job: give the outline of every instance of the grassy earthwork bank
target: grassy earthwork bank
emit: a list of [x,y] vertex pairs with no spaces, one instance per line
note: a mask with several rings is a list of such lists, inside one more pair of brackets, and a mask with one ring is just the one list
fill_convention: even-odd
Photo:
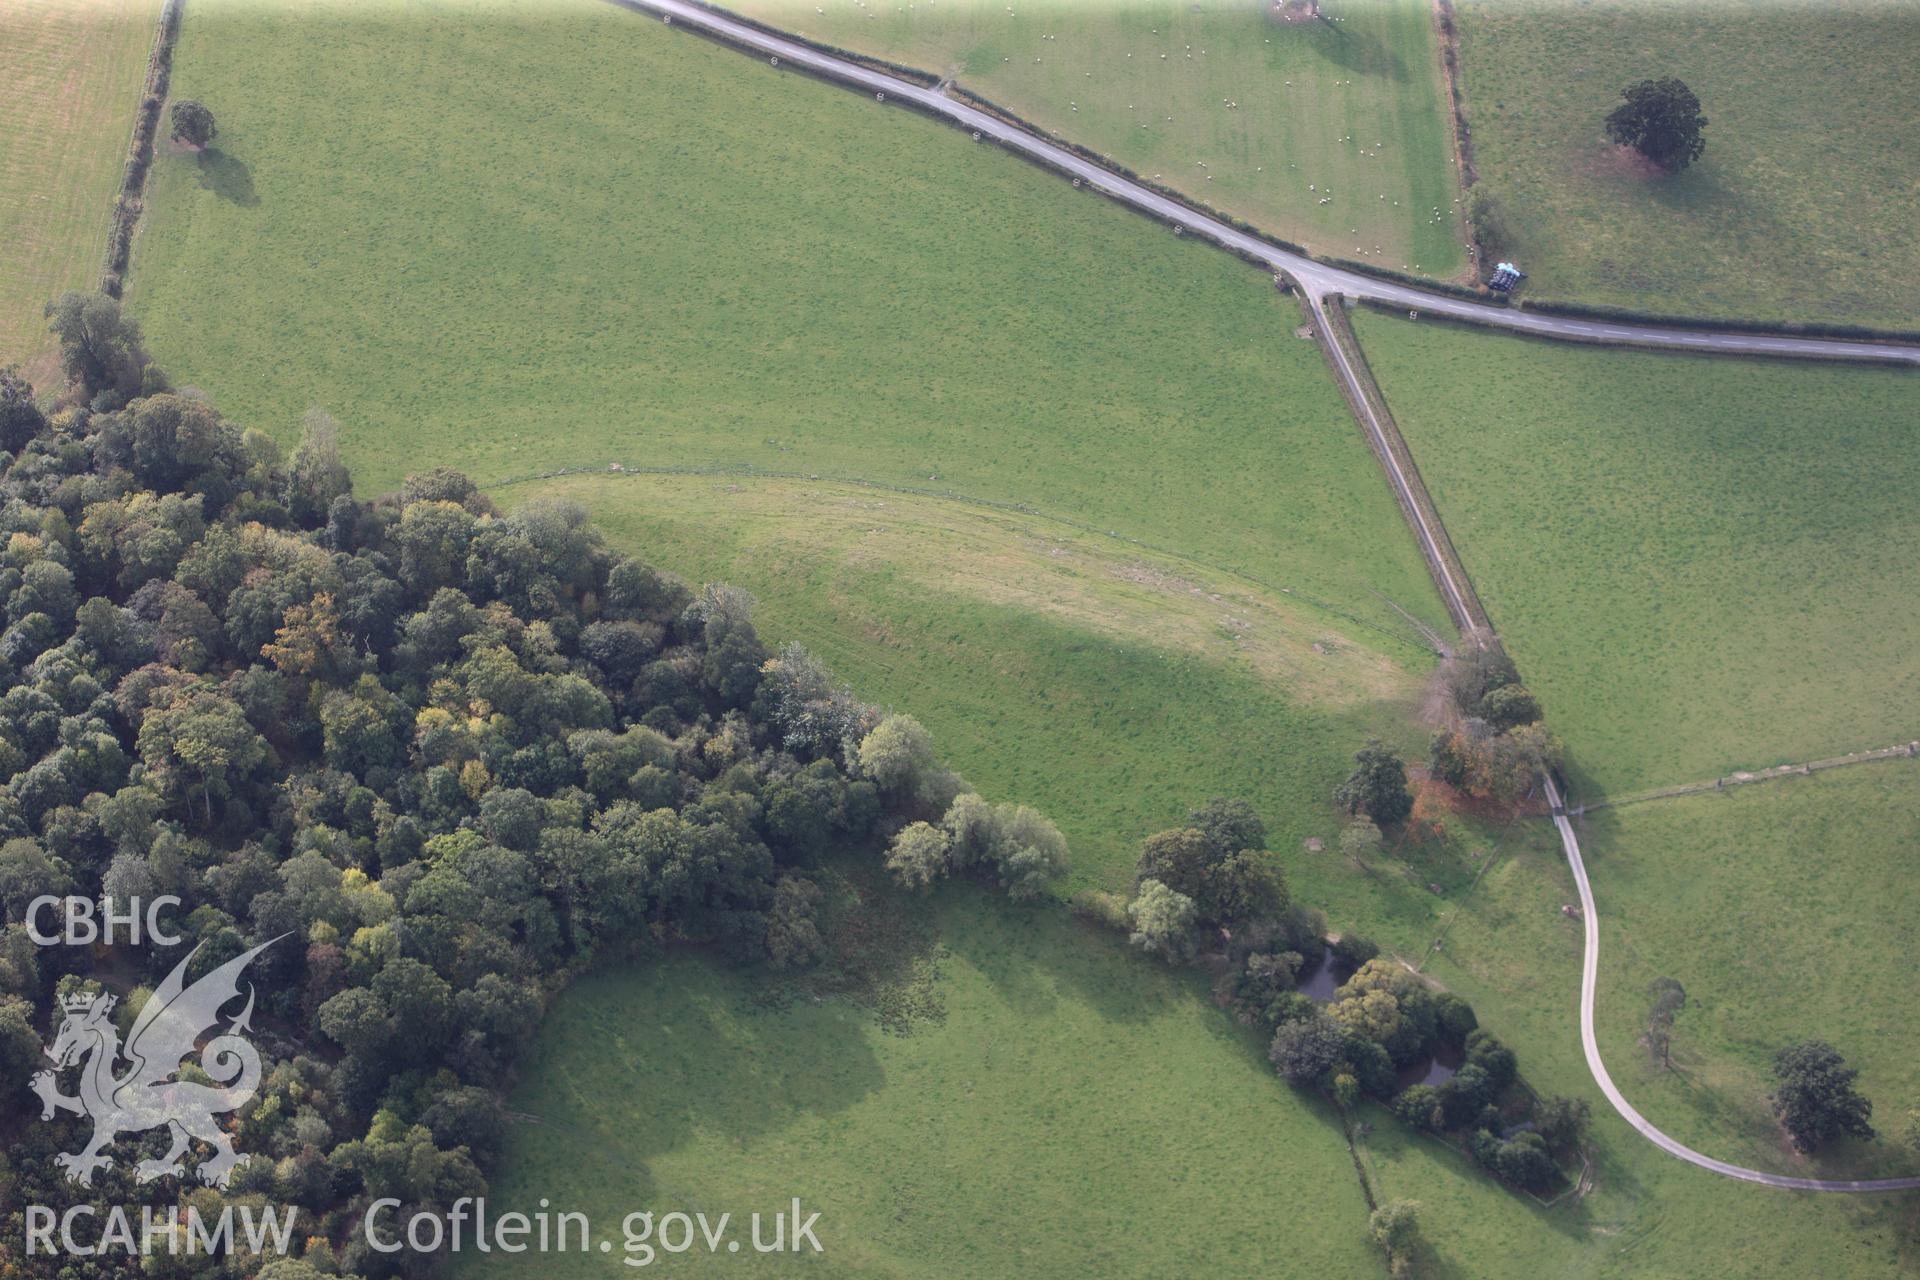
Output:
[[[497,489],[503,505],[545,491],[585,501],[615,539],[692,579],[728,577],[754,590],[767,636],[806,642],[867,697],[925,719],[951,763],[992,794],[1052,812],[1079,852],[1078,886],[1119,884],[1139,838],[1223,791],[1256,798],[1299,897],[1398,951],[1471,999],[1543,1090],[1590,1096],[1573,1020],[1579,956],[1557,847],[1543,823],[1490,830],[1458,818],[1434,844],[1357,869],[1330,850],[1338,825],[1325,797],[1356,740],[1375,730],[1417,749],[1417,693],[1430,661],[1408,616],[1438,628],[1445,619],[1391,497],[1290,302],[1247,269],[952,132],[604,6],[356,8],[314,15],[198,0],[186,12],[174,83],[220,115],[219,151],[159,162],[130,295],[161,365],[245,422],[290,439],[307,407],[334,412],[361,488],[378,492],[425,465],[457,465],[487,484],[572,466],[597,473]],[[1358,1183],[1337,1124],[1318,1102],[1289,1092],[1195,982],[1130,955],[1053,904],[1013,909],[958,886],[908,911],[910,967],[853,996],[795,990],[778,1000],[697,954],[587,980],[563,999],[522,1077],[514,1144],[491,1197],[499,1206],[545,1196],[610,1228],[632,1209],[762,1212],[798,1194],[823,1213],[824,1275],[1223,1274],[1286,1261],[1305,1275],[1372,1275]],[[1576,1205],[1539,1210],[1377,1115],[1361,1150],[1383,1192],[1425,1201],[1441,1274],[1692,1275],[1886,1274],[1895,1206],[1769,1199],[1760,1231],[1751,1191],[1681,1167],[1604,1117],[1597,1126],[1602,1190]],[[1581,678],[1519,656],[1570,741]],[[525,1256],[528,1275],[616,1263]],[[478,1274],[513,1274],[515,1258],[467,1258]]]
[[[182,91],[242,105],[223,115],[221,172],[246,173],[243,199],[186,156],[162,164],[133,299],[165,364],[185,383],[202,367],[229,371],[207,389],[246,420],[286,434],[313,403],[339,415],[354,473],[376,490],[430,459],[493,481],[564,465],[672,466],[765,473],[565,480],[611,528],[692,579],[735,579],[761,596],[769,633],[804,639],[868,695],[923,716],[976,783],[1047,807],[1082,850],[1078,883],[1118,887],[1143,837],[1222,789],[1254,795],[1287,841],[1334,834],[1326,795],[1370,731],[1417,743],[1406,717],[1431,658],[1418,629],[1444,618],[1394,503],[1311,344],[1294,336],[1300,313],[1253,272],[947,131],[613,11],[584,5],[524,19],[501,13],[465,27],[370,15],[301,25],[259,10],[195,7],[175,70]],[[253,112],[284,51],[298,47],[336,110]],[[399,60],[471,111],[505,118],[488,130],[392,89]],[[614,182],[600,177],[608,147],[626,166]],[[607,217],[559,212],[605,200]],[[431,181],[387,181],[420,163]]]
[[1040,127],[1107,155],[1139,173],[1319,252],[1443,278],[1465,267],[1449,111],[1433,7],[1427,0],[1376,0],[1327,6],[1328,18],[1284,21],[1262,0],[1118,0],[1100,3],[1052,0],[1010,6],[999,0],[911,0],[903,5],[844,0],[743,0],[730,8],[825,43],[937,72]]
[[[653,477],[609,477],[551,486],[609,511],[617,504],[594,494],[635,486],[648,497],[620,504],[610,532],[668,558],[720,556],[761,593],[762,614],[784,633],[829,640],[835,666],[900,706],[937,709],[936,732],[973,771],[1047,806],[1065,803],[1078,855],[1113,848],[1110,874],[1131,851],[1110,828],[1159,825],[1182,789],[1236,779],[1232,750],[1208,760],[1205,746],[1232,738],[1194,712],[1221,703],[1169,674],[1203,670],[1204,646],[1174,630],[1183,612],[1169,601],[1145,612],[1128,598],[1137,578],[1103,586],[1103,575],[1147,567],[1140,561],[1103,562],[1094,548],[1032,529],[1001,543],[992,530],[1004,517],[955,512],[883,495],[712,480],[724,498],[670,497]],[[1279,822],[1276,839],[1299,897],[1328,906],[1338,927],[1358,927],[1474,1003],[1484,1021],[1515,1045],[1536,1090],[1587,1097],[1599,1108],[1594,1147],[1598,1184],[1589,1196],[1547,1209],[1512,1194],[1435,1141],[1414,1138],[1383,1112],[1363,1110],[1360,1150],[1377,1194],[1422,1201],[1440,1274],[1687,1275],[1700,1258],[1735,1275],[1785,1275],[1822,1257],[1854,1258],[1839,1274],[1882,1275],[1901,1259],[1904,1201],[1782,1196],[1779,1228],[1754,1233],[1752,1189],[1679,1165],[1614,1118],[1594,1091],[1578,1048],[1579,925],[1559,909],[1575,897],[1550,825],[1533,820],[1501,828],[1450,815],[1433,841],[1394,847],[1362,871],[1335,853],[1324,809],[1251,778],[1244,785]],[[1718,1027],[1765,1006],[1765,1037],[1830,1034],[1849,1047],[1884,1032],[1888,1052],[1862,1055],[1885,1113],[1903,1096],[1897,1003],[1876,1002],[1847,969],[1823,970],[1816,986],[1797,980],[1831,942],[1805,921],[1842,918],[1858,884],[1896,882],[1902,835],[1873,797],[1851,791],[1792,837],[1806,846],[1870,847],[1868,858],[1822,857],[1829,890],[1777,899],[1778,885],[1802,883],[1782,841],[1744,867],[1739,841],[1772,830],[1765,817],[1720,832],[1726,853],[1692,859],[1699,835],[1650,832],[1633,862],[1588,819],[1608,936],[1603,1016],[1630,1026],[1605,1047],[1624,1088],[1664,1123],[1663,1097],[1630,1033],[1646,980],[1635,971],[1657,950],[1699,995],[1700,1023]],[[1795,1172],[1809,1165],[1757,1151],[1766,1041],[1739,1044],[1739,1070],[1715,1085],[1716,1107],[1675,1118],[1675,1130],[1704,1149]],[[1013,564],[1021,542],[1049,558],[1050,601],[1009,617],[981,605],[978,563]],[[1122,708],[1163,689],[1170,733],[1142,735],[1108,709],[1083,706],[1086,670],[1125,672],[1114,684]],[[1680,1051],[1692,1079],[1723,1074],[1728,1039],[1703,1030]],[[1909,964],[1896,909],[1850,917],[1866,935],[1888,937],[1892,968]],[[1068,621],[1091,590],[1110,626],[1131,618],[1133,639],[1089,635]],[[1745,925],[1778,961],[1736,973],[1727,931]],[[698,550],[713,526],[671,513],[727,506],[738,534]],[[1836,1177],[1899,1163],[1885,1147],[1817,1166]],[[950,571],[946,586],[934,586],[909,537]],[[1680,860],[1698,889],[1678,899],[1665,890]],[[1250,707],[1278,724],[1286,707],[1270,695]],[[1693,942],[1698,919],[1717,920],[1710,949]],[[970,692],[984,670],[1009,699]],[[1327,851],[1307,853],[1298,830],[1329,836]],[[1298,773],[1316,766],[1290,751],[1274,769]],[[1656,804],[1618,811],[1637,821],[1658,817]],[[1815,780],[1866,783],[1870,769]],[[985,743],[969,728],[976,715],[993,730]],[[923,1087],[944,1087],[945,1075],[914,1076]],[[796,501],[814,511],[805,522],[789,518]],[[1097,795],[1088,812],[1071,806],[1073,796]],[[1072,750],[1073,742],[1098,743],[1104,754]],[[1211,662],[1252,666],[1245,653]],[[939,655],[901,664],[901,651]],[[1084,660],[1049,664],[1063,650]],[[831,531],[858,522],[859,536]]]
[[160,0],[35,0],[0,7],[0,192],[0,350],[39,384],[55,375],[55,345],[47,331],[41,308],[62,290],[94,288],[101,272],[110,218],[160,8]]
[[1716,778],[1738,769],[1847,753],[1919,737],[1920,676],[1908,640],[1920,630],[1920,529],[1909,516],[1920,467],[1913,426],[1920,382],[1911,371],[1609,351],[1556,345],[1359,312],[1355,325],[1391,407],[1501,635],[1570,749],[1575,798]]
[[[1530,294],[1664,312],[1911,328],[1920,287],[1920,226],[1911,215],[1920,165],[1909,127],[1920,107],[1920,6],[1883,0],[1788,5],[1765,0],[1631,0],[1603,5],[1460,0],[1463,86],[1481,183],[1504,206],[1511,233],[1507,249],[1532,275]],[[1704,157],[1678,176],[1654,175],[1606,142],[1602,124],[1630,83],[1675,75],[1696,91],[1708,121]]]
[[922,717],[949,758],[989,794],[1021,796],[1059,821],[1076,853],[1069,887],[1125,888],[1143,835],[1172,825],[1213,794],[1244,795],[1272,819],[1274,847],[1298,850],[1309,836],[1332,842],[1338,828],[1326,796],[1350,767],[1351,748],[1375,733],[1418,748],[1412,717],[1431,658],[1416,636],[1395,637],[1216,570],[1032,515],[912,493],[746,476],[600,475],[499,490],[503,504],[542,493],[575,498],[596,512],[611,536],[694,579],[724,579],[752,590],[767,633],[802,640],[865,697]]

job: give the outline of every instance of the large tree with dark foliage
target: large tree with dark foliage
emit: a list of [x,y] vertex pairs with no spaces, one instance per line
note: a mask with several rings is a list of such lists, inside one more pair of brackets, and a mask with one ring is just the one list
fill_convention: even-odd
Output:
[[140,391],[164,389],[164,381],[151,369],[137,322],[122,313],[119,302],[106,294],[69,292],[48,303],[44,312],[60,343],[63,370],[77,393],[91,400],[95,409],[118,409]]
[[1824,1041],[1808,1040],[1778,1051],[1775,1061],[1776,1088],[1770,1096],[1780,1119],[1798,1149],[1809,1152],[1834,1137],[1872,1138],[1875,1132],[1870,1123],[1872,1103],[1852,1086],[1859,1072],[1849,1067],[1835,1049]]
[[217,132],[213,113],[202,103],[193,99],[182,99],[174,103],[170,109],[171,135],[174,139],[196,148],[204,148],[212,142]]
[[1702,132],[1708,121],[1701,113],[1701,103],[1689,88],[1677,78],[1644,80],[1622,91],[1623,103],[1608,116],[1604,127],[1610,140],[1633,148],[1648,159],[1672,172],[1685,168],[1701,155],[1705,146]]
[[1336,790],[1334,800],[1349,814],[1366,814],[1382,829],[1405,819],[1412,812],[1413,803],[1403,762],[1383,742],[1371,741],[1354,755],[1356,768]]

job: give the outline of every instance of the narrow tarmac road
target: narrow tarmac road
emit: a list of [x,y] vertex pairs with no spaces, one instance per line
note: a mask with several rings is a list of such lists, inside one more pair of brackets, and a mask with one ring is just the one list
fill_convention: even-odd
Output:
[[1313,299],[1340,294],[1482,325],[1559,339],[1617,345],[1639,345],[1727,354],[1896,362],[1920,366],[1920,346],[1675,328],[1563,317],[1466,300],[1374,277],[1278,248],[1124,177],[1047,140],[948,96],[753,27],[684,0],[609,0],[618,6],[719,35],[730,42],[765,54],[782,66],[796,66],[875,93],[883,101],[907,102],[1034,159],[1143,212],[1168,221],[1290,277]]

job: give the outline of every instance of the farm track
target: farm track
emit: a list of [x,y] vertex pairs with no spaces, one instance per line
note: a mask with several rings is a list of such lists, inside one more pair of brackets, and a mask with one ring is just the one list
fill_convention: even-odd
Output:
[[[683,24],[726,43],[855,87],[949,120],[1152,217],[1158,218],[1292,279],[1304,294],[1331,363],[1404,509],[1448,608],[1471,643],[1491,644],[1492,630],[1398,435],[1385,416],[1384,401],[1341,342],[1327,304],[1343,295],[1558,340],[1721,354],[1920,364],[1920,347],[1888,342],[1859,342],[1588,321],[1515,310],[1438,294],[1321,262],[1267,243],[982,111],[946,97],[939,87],[922,87],[740,22],[686,0],[609,0],[618,6]],[[1580,898],[1585,934],[1580,1006],[1581,1039],[1589,1070],[1606,1099],[1633,1128],[1669,1155],[1722,1176],[1781,1189],[1852,1193],[1920,1190],[1920,1176],[1861,1180],[1827,1180],[1776,1175],[1711,1158],[1668,1136],[1639,1113],[1614,1084],[1599,1053],[1594,1025],[1599,953],[1598,914],[1577,838],[1556,783],[1548,777],[1544,784]]]
[[1593,895],[1577,838],[1556,785],[1549,779],[1545,780],[1555,822],[1579,895],[1585,934],[1580,1010],[1582,1046],[1591,1073],[1604,1095],[1624,1119],[1652,1143],[1676,1158],[1727,1177],[1776,1188],[1820,1192],[1883,1192],[1920,1189],[1920,1176],[1861,1180],[1826,1180],[1771,1174],[1708,1157],[1665,1134],[1638,1112],[1615,1086],[1599,1052],[1594,1025],[1599,954],[1599,926]]

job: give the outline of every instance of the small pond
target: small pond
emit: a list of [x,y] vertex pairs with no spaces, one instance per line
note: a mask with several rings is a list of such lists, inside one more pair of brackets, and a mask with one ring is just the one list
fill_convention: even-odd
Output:
[[1318,1003],[1325,1003],[1331,1000],[1337,988],[1352,976],[1353,970],[1338,961],[1331,947],[1326,950],[1318,966],[1298,976],[1295,989]]
[[1404,1090],[1415,1085],[1437,1086],[1454,1076],[1465,1060],[1461,1052],[1450,1047],[1444,1047],[1434,1057],[1399,1068],[1396,1072],[1397,1090]]
[[[1330,1001],[1336,991],[1354,972],[1352,968],[1339,962],[1332,949],[1328,948],[1317,966],[1301,975],[1296,982],[1296,989],[1316,1002],[1325,1004]],[[1436,1056],[1396,1069],[1397,1090],[1403,1090],[1417,1084],[1436,1086],[1451,1078],[1463,1063],[1464,1058],[1458,1050],[1445,1048]]]

